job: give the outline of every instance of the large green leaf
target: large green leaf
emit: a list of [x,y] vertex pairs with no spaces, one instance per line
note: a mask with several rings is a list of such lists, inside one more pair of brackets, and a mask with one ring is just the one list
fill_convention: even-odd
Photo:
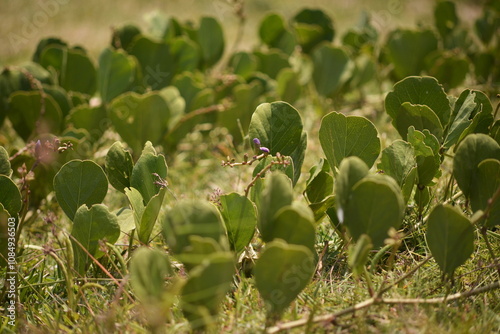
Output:
[[372,177],[364,179],[355,184],[351,191],[350,196],[344,209],[344,221],[345,225],[355,240],[357,240],[364,234],[369,235],[375,248],[383,245],[386,238],[388,238],[388,232],[391,227],[397,230],[401,224],[404,214],[405,206],[403,197],[400,190],[393,179],[386,176],[376,175],[378,177]]
[[89,160],[72,160],[61,167],[61,168],[54,178],[54,187],[56,198],[62,209],[71,220],[74,219],[76,211],[84,204],[90,207],[95,204],[101,203],[106,195],[108,188],[108,181],[106,175],[100,166],[94,162]]
[[[310,216],[310,211],[307,215],[307,207],[305,208],[300,208],[290,205],[282,208],[275,214],[270,227],[270,233],[272,237],[271,240],[281,239],[292,245],[303,245],[310,249],[313,254],[315,253],[315,226]],[[299,210],[301,209],[306,209],[306,210]]]
[[137,156],[146,141],[150,141],[156,145],[161,141],[168,128],[170,113],[168,105],[159,92],[152,92],[143,95],[139,95],[135,93],[126,93],[112,101],[108,109],[108,114],[116,130],[121,137],[132,149],[135,156]]
[[437,39],[433,31],[429,30],[416,30],[396,29],[391,32],[388,37],[387,43],[385,47],[385,52],[390,63],[393,64],[395,75],[399,80],[411,75],[419,75],[425,67],[424,58],[432,52],[437,49],[438,43]]
[[442,271],[447,275],[452,276],[456,268],[461,265],[470,257],[473,252],[474,246],[474,228],[468,219],[456,208],[446,204],[444,205],[440,204],[434,208],[429,216],[427,223],[428,227],[426,235],[427,242],[432,254]]
[[258,290],[266,305],[269,322],[276,321],[283,312],[306,286],[312,278],[316,266],[313,254],[309,248],[301,245],[289,245],[285,242],[278,239],[268,244],[258,259],[254,269],[255,283]]
[[211,255],[200,265],[191,270],[188,279],[183,288],[180,296],[182,309],[184,316],[188,319],[193,330],[198,331],[206,331],[208,328],[213,330],[217,320],[216,316],[223,301],[232,284],[234,271],[234,259],[233,254],[220,252]]
[[62,117],[62,113],[59,106],[51,96],[46,94],[42,95],[39,91],[26,92],[18,91],[11,94],[9,101],[9,106],[8,115],[13,127],[21,138],[26,141],[33,136],[50,133],[56,134],[60,132]]
[[40,58],[40,64],[47,69],[53,69],[57,72],[59,85],[68,91],[74,91],[86,94],[91,95],[96,91],[96,70],[94,65],[88,55],[81,49],[74,48],[72,49],[57,45],[49,45],[42,51]]
[[201,201],[181,200],[173,208],[164,215],[162,223],[163,235],[167,244],[173,253],[177,255],[188,251],[191,245],[190,236],[198,236],[212,239],[218,243],[222,242],[222,237],[224,232],[220,216],[214,206],[207,202]]
[[201,51],[199,47],[196,43],[184,36],[173,39],[171,42],[171,50],[176,66],[176,74],[180,74],[186,71],[192,72],[199,68],[202,56]]
[[258,227],[262,237],[265,242],[269,242],[273,239],[273,235],[272,231],[273,227],[273,221],[275,216],[280,209],[291,204],[293,200],[293,194],[290,180],[284,173],[274,172],[266,178],[264,185],[264,189],[260,198],[258,209],[259,209],[258,223]]
[[166,253],[156,249],[152,249],[145,247],[141,247],[134,251],[130,263],[130,282],[133,289],[138,298],[145,304],[162,302],[166,293],[166,287],[165,278],[173,275],[172,265]]
[[[398,117],[407,117],[401,107],[406,101],[413,105],[421,105],[429,107],[432,112],[438,117],[442,128],[446,127],[450,121],[451,111],[448,98],[442,87],[435,78],[429,77],[408,77],[394,85],[394,90],[387,95],[385,99],[385,107],[386,111],[393,120],[393,122],[399,122]],[[403,138],[406,139],[407,128],[401,130],[397,128]],[[436,120],[432,120],[430,124],[436,124]],[[418,124],[413,124],[417,130],[419,128]],[[430,115],[427,109],[425,114]],[[427,116],[427,118],[433,118],[433,116]],[[403,119],[401,122],[405,122]]]
[[110,212],[106,206],[101,204],[95,204],[89,208],[85,205],[80,206],[74,215],[73,228],[71,234],[74,238],[73,245],[75,268],[79,274],[84,275],[91,262],[87,252],[94,257],[97,258],[103,255],[99,250],[99,240],[105,240],[110,243],[116,242],[120,234],[120,229],[117,216]]
[[98,85],[101,98],[104,103],[108,103],[117,96],[127,91],[138,88],[139,84],[137,80],[139,66],[136,58],[128,55],[123,50],[113,50],[109,48],[104,49],[99,58]]
[[147,205],[152,197],[159,193],[160,187],[156,182],[162,182],[167,176],[168,169],[164,155],[158,155],[150,142],[147,142],[141,155],[134,166],[130,178],[130,185],[138,190],[141,194],[146,205]]
[[221,57],[224,51],[225,42],[222,28],[219,22],[215,18],[211,17],[202,17],[199,28],[197,32],[197,41],[201,48],[202,53],[202,57],[206,67],[210,67],[216,63]]
[[0,203],[3,207],[9,214],[12,217],[17,217],[21,209],[22,205],[22,199],[21,194],[19,190],[13,181],[8,177],[4,175],[0,175]]
[[478,166],[484,159],[493,159],[500,160],[500,146],[495,140],[488,136],[483,134],[471,134],[465,138],[459,146],[453,160],[453,173],[459,187],[467,198],[471,197],[472,190],[477,183],[479,175]]
[[130,179],[132,174],[133,166],[133,161],[130,152],[126,150],[123,146],[121,142],[115,142],[108,151],[105,162],[106,172],[110,183],[114,188],[123,193],[125,192],[125,188],[130,187]]
[[266,147],[270,150],[270,154],[274,155],[279,152],[282,155],[291,157],[294,165],[294,174],[293,183],[295,184],[299,178],[304,157],[307,140],[306,134],[303,130],[302,120],[298,111],[288,103],[284,102],[275,102],[271,103],[264,103],[259,105],[252,116],[248,132],[250,139],[258,138],[262,146]]
[[368,119],[358,116],[346,116],[340,113],[333,112],[323,117],[319,132],[319,137],[321,145],[331,167],[334,172],[336,167],[338,168],[343,159],[350,156],[357,156],[362,160],[370,167],[372,166],[379,155],[380,151],[380,140],[378,137],[378,133],[374,125]]
[[306,53],[311,52],[315,46],[323,41],[331,42],[335,36],[335,32],[331,18],[324,12],[322,10],[305,8],[298,13],[292,20],[292,24],[294,29],[297,40],[302,49]]
[[412,126],[419,131],[427,130],[431,133],[441,142],[443,138],[443,127],[437,115],[426,105],[415,105],[405,101],[400,108],[397,116],[392,122],[395,128],[396,128],[403,139],[407,140],[408,127]]
[[500,224],[500,202],[497,198],[494,202],[490,202],[490,201],[500,186],[500,161],[495,159],[485,159],[478,165],[477,174],[477,183],[472,184],[470,199],[471,207],[473,211],[484,210],[491,204],[491,208],[486,221],[485,225],[489,227],[493,227]]
[[220,196],[221,208],[221,214],[225,224],[231,249],[237,254],[241,253],[250,242],[254,235],[257,222],[257,216],[255,208],[252,202],[247,197],[234,193]]
[[342,83],[347,79],[346,74],[349,63],[349,58],[347,54],[343,49],[332,46],[329,44],[325,43],[315,48],[312,54],[312,58],[314,65],[313,79],[317,92],[324,96],[328,96],[338,90]]

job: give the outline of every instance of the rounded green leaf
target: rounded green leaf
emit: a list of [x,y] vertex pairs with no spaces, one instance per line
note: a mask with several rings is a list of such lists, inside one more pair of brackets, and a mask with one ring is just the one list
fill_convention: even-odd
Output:
[[495,159],[487,159],[479,163],[477,171],[477,183],[472,184],[470,199],[471,207],[473,211],[485,210],[490,205],[492,206],[486,221],[485,225],[489,227],[493,227],[500,224],[500,202],[498,199],[490,204],[490,200],[494,195],[500,186],[500,161]]
[[146,141],[150,141],[154,144],[157,145],[163,137],[168,127],[170,112],[167,104],[161,95],[157,92],[153,92],[142,95],[131,93],[124,94],[112,101],[108,109],[108,114],[116,130],[123,140],[132,148],[135,156],[139,153]]
[[272,223],[270,226],[270,233],[272,237],[272,240],[281,239],[292,245],[303,245],[310,249],[313,254],[315,253],[315,227],[314,223],[308,215],[294,206],[285,206],[278,211],[274,216]]
[[87,130],[90,135],[91,140],[95,141],[102,137],[102,136],[105,131],[109,126],[109,121],[105,108],[102,106],[91,107],[85,104],[82,104],[72,109],[71,112],[67,118],[67,122],[73,124],[74,129],[83,129]]
[[95,204],[101,203],[106,195],[108,188],[108,181],[106,175],[100,166],[94,162],[89,160],[72,160],[61,167],[61,168],[54,178],[54,187],[56,198],[62,209],[71,220],[74,219],[76,211],[84,204],[90,207]]
[[119,191],[124,193],[126,188],[130,187],[130,180],[133,168],[133,161],[130,152],[126,150],[123,146],[121,142],[115,142],[108,151],[105,162],[105,166],[107,175],[110,183],[113,187]]
[[328,96],[338,90],[341,85],[346,78],[346,73],[350,61],[348,55],[343,49],[332,46],[326,43],[325,43],[315,48],[312,54],[312,58],[314,66],[313,79],[317,92],[324,96]]
[[199,28],[197,32],[197,40],[201,48],[202,53],[202,57],[206,67],[210,67],[216,63],[221,57],[224,51],[225,44],[224,39],[223,31],[221,25],[215,18],[211,17],[202,17]]
[[474,228],[470,221],[456,208],[449,205],[440,205],[434,208],[430,214],[427,222],[428,226],[426,234],[427,243],[432,254],[442,271],[447,275],[452,276],[456,268],[461,265],[470,257],[473,252],[474,246]]
[[288,103],[284,102],[275,102],[271,103],[264,103],[258,106],[252,116],[248,132],[250,139],[258,138],[262,146],[266,147],[270,150],[270,154],[274,155],[279,152],[282,155],[291,157],[294,165],[294,176],[293,180],[295,184],[299,177],[304,157],[307,140],[306,134],[303,130],[302,120],[298,111]]
[[346,158],[342,161],[339,167],[339,171],[335,181],[335,190],[338,220],[342,223],[344,220],[344,211],[350,198],[354,185],[368,175],[369,169],[363,161],[356,156]]
[[129,46],[133,40],[136,36],[140,35],[141,32],[139,28],[131,24],[127,24],[117,29],[114,29],[111,44],[115,49],[120,49],[127,50]]
[[120,234],[120,229],[117,216],[109,211],[105,205],[97,204],[89,208],[85,205],[80,206],[74,215],[73,228],[71,234],[79,244],[72,240],[74,255],[75,267],[78,272],[83,275],[86,271],[91,262],[90,258],[87,253],[97,258],[103,255],[99,248],[99,240],[105,240],[112,244],[117,241]]
[[291,54],[295,47],[295,40],[293,34],[289,30],[285,24],[285,20],[281,15],[274,13],[270,13],[261,21],[259,29],[259,36],[262,42],[271,48],[275,48],[280,49],[287,54]]
[[437,174],[441,165],[440,146],[436,137],[427,130],[423,130],[423,132],[416,130],[411,125],[408,129],[408,140],[413,147],[417,164],[418,177],[417,180],[419,185],[424,186],[430,185],[433,179]]
[[166,253],[156,249],[150,249],[146,247],[141,247],[134,251],[130,263],[130,282],[133,289],[138,298],[145,304],[159,302],[163,301],[166,290],[165,278],[169,276],[173,276],[173,270],[169,259]]
[[[276,79],[279,72],[285,68],[290,68],[290,64],[288,60],[288,55],[280,50],[272,49],[266,52],[255,51],[253,55],[258,59],[258,71],[263,73],[267,75],[272,79]],[[269,78],[266,79],[269,80]]]
[[231,249],[237,254],[241,253],[250,242],[254,235],[257,222],[257,217],[255,208],[252,202],[247,197],[234,193],[220,196],[221,210],[221,214],[225,224]]
[[437,115],[426,105],[415,105],[405,101],[400,108],[397,116],[392,123],[402,137],[407,140],[408,127],[412,126],[419,131],[427,130],[431,133],[441,142],[443,139],[443,127]]
[[309,53],[315,46],[323,41],[331,42],[333,40],[335,33],[332,20],[323,10],[305,8],[298,13],[292,20],[292,24],[295,31],[296,37],[299,44],[305,53]]
[[[420,105],[429,107],[432,112],[438,117],[442,127],[446,127],[450,120],[451,113],[450,104],[446,94],[441,86],[435,78],[429,77],[408,77],[395,84],[393,92],[389,92],[385,99],[385,107],[386,111],[393,120],[393,124],[396,122],[409,122],[404,120],[398,120],[399,117],[407,118],[405,111],[401,106],[406,102],[415,105]],[[407,128],[402,130],[397,128],[403,138],[406,139]],[[428,120],[433,124],[438,123],[434,120]],[[420,129],[416,124],[412,124],[416,129]],[[427,116],[426,118],[434,119],[433,116]],[[431,115],[427,110],[427,115]]]
[[289,68],[283,68],[279,73],[276,79],[277,81],[277,92],[280,99],[287,102],[292,103],[297,100],[301,96],[302,90],[302,86],[299,82],[299,75],[293,70]]
[[436,5],[434,12],[434,18],[436,27],[438,31],[443,39],[445,38],[455,29],[459,22],[459,19],[456,12],[455,3],[451,1],[439,1]]
[[436,52],[428,61],[431,65],[428,70],[428,74],[434,77],[448,89],[457,87],[463,83],[469,71],[469,66],[470,60],[464,56],[456,55],[454,51],[452,52]]
[[378,137],[378,133],[373,123],[364,117],[356,116],[346,116],[340,113],[333,112],[323,117],[319,132],[319,137],[322,148],[333,170],[338,167],[343,159],[350,156],[357,156],[371,168],[380,153],[380,140]]
[[8,153],[4,147],[0,145],[0,175],[5,175],[9,177],[11,175],[12,171]]
[[277,320],[282,313],[306,286],[311,279],[314,273],[316,265],[314,256],[310,249],[301,245],[290,245],[283,241],[278,239],[266,245],[265,249],[255,264],[254,273],[256,286],[262,298],[265,302],[269,317],[273,320]]
[[476,184],[477,184],[479,176],[478,166],[484,159],[493,159],[500,160],[500,145],[492,138],[483,134],[471,134],[465,138],[459,146],[453,160],[453,173],[458,185],[466,197],[470,197]]
[[406,179],[412,170],[417,164],[413,147],[410,143],[400,140],[396,140],[389,146],[382,151],[381,161],[377,166],[379,169],[383,170],[385,175],[388,175],[394,178],[400,187],[402,187]]
[[397,230],[400,226],[404,215],[405,205],[401,192],[396,184],[392,184],[388,181],[394,182],[393,178],[378,176],[364,179],[355,184],[351,191],[350,196],[344,209],[344,221],[345,225],[354,239],[357,240],[364,234],[369,235],[375,248],[383,245],[386,238],[388,238],[388,232],[391,227]]
[[22,205],[22,199],[21,194],[19,190],[13,181],[8,177],[4,175],[0,175],[0,203],[3,207],[9,214],[12,217],[16,217],[21,209]]

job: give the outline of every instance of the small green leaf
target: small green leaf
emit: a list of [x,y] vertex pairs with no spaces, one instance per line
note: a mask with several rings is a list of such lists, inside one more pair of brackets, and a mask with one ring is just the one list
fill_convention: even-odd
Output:
[[12,174],[11,163],[10,165],[9,155],[5,148],[2,146],[0,146],[0,175],[4,175],[8,177]]
[[368,119],[358,116],[346,116],[340,113],[333,112],[323,117],[319,132],[320,143],[333,171],[338,167],[343,159],[350,156],[357,156],[362,160],[371,168],[380,153],[380,140],[378,137],[378,133],[374,125]]
[[123,193],[125,192],[125,188],[130,187],[130,179],[132,174],[133,166],[134,166],[131,155],[129,151],[125,150],[121,142],[115,142],[111,147],[108,152],[106,156],[105,165],[107,175],[110,183],[114,188]]
[[417,180],[419,185],[424,186],[430,185],[433,179],[439,171],[440,165],[441,163],[439,151],[440,147],[439,143],[436,137],[427,130],[422,132],[415,130],[413,126],[408,128],[408,141],[412,144],[415,154],[417,165],[418,176]]
[[283,17],[279,14],[274,13],[270,13],[261,21],[259,29],[259,36],[262,42],[271,48],[276,48],[281,50],[287,54],[291,54],[295,47],[295,39],[293,35],[286,25]]
[[376,166],[380,169],[383,170],[385,175],[388,175],[394,178],[400,187],[402,187],[411,171],[417,165],[413,147],[410,143],[400,140],[396,140],[389,146],[382,151],[381,162]]
[[217,321],[217,315],[220,307],[224,299],[232,284],[234,272],[234,263],[233,254],[220,252],[211,255],[200,265],[190,271],[189,277],[182,290],[180,298],[182,310],[184,315],[189,321],[192,329],[196,331],[201,330],[213,329]]
[[315,203],[320,202],[328,196],[332,194],[333,190],[333,177],[328,173],[330,168],[327,160],[321,159],[318,164],[312,167],[310,171],[310,177],[307,183],[305,192],[308,200],[311,203]]
[[428,227],[426,235],[427,242],[432,254],[442,271],[446,274],[451,277],[457,267],[461,265],[470,257],[473,252],[474,246],[474,228],[468,219],[456,208],[446,204],[444,205],[440,204],[431,211],[427,223]]
[[316,265],[313,254],[309,248],[301,245],[289,245],[285,242],[278,239],[266,245],[264,250],[255,264],[254,273],[256,286],[262,298],[265,302],[270,322],[276,321],[284,311],[305,287],[311,279],[315,271]]
[[317,92],[324,96],[328,96],[337,91],[346,79],[347,79],[346,74],[350,60],[348,55],[343,49],[331,46],[330,44],[325,43],[315,48],[312,54],[312,58],[314,65],[313,79]]
[[120,49],[127,50],[135,37],[141,34],[141,32],[139,28],[131,24],[127,24],[119,28],[113,30],[113,35],[112,39],[111,44],[115,49]]
[[342,223],[344,220],[344,211],[351,196],[352,190],[355,184],[356,184],[366,176],[368,175],[369,169],[363,161],[357,157],[353,156],[347,158],[342,161],[339,167],[339,171],[335,181],[335,188],[336,204],[338,219]]
[[419,131],[427,130],[431,133],[441,142],[443,138],[443,127],[437,115],[426,105],[415,105],[408,102],[403,102],[397,116],[392,122],[395,128],[396,128],[403,139],[407,140],[408,127],[412,126]]
[[[290,68],[290,64],[288,60],[288,55],[280,50],[272,49],[266,52],[260,51],[256,51],[252,54],[258,59],[258,66],[257,70],[262,73],[266,74],[268,76],[272,79],[276,79],[278,74],[285,68]],[[269,78],[266,79],[269,80]]]
[[273,230],[273,221],[278,211],[282,208],[291,204],[293,199],[293,194],[290,179],[285,175],[276,171],[266,178],[264,188],[259,203],[259,214],[258,227],[263,240],[266,242],[272,241],[273,237],[272,228]]
[[133,289],[138,298],[145,304],[152,303],[160,303],[165,299],[166,289],[165,278],[173,276],[172,266],[166,253],[156,249],[150,249],[146,247],[141,247],[134,251],[130,263],[130,282]]
[[147,205],[152,197],[159,193],[161,187],[154,182],[160,182],[167,177],[168,168],[165,159],[164,155],[158,155],[149,140],[145,145],[143,152],[133,168],[130,178],[130,185],[138,190],[141,194],[146,205]]
[[226,227],[229,241],[231,248],[236,254],[240,254],[253,238],[257,222],[257,217],[255,208],[252,202],[247,197],[234,193],[220,196],[221,208],[221,214]]
[[453,173],[458,185],[466,197],[469,198],[475,185],[478,181],[479,174],[478,167],[479,163],[486,159],[493,159],[500,160],[500,146],[495,140],[488,136],[483,134],[471,134],[462,141],[457,150],[453,160]]
[[157,220],[166,191],[166,188],[162,188],[158,193],[152,197],[144,209],[140,222],[140,225],[136,228],[139,241],[144,244],[149,244],[150,240],[151,233],[152,233]]
[[8,177],[4,175],[0,175],[0,203],[3,207],[9,214],[12,217],[17,217],[21,209],[22,205],[22,199],[21,194],[19,190],[13,181]]
[[74,215],[73,228],[71,234],[77,241],[72,241],[73,245],[75,265],[76,270],[83,276],[91,262],[87,252],[96,258],[98,258],[103,255],[99,250],[99,240],[105,240],[111,244],[117,241],[120,234],[120,229],[116,215],[112,214],[105,205],[99,204],[94,204],[90,209],[85,205],[80,206]]
[[101,203],[106,195],[108,188],[108,181],[106,175],[100,166],[94,162],[89,160],[72,160],[61,167],[61,168],[54,178],[54,188],[57,200],[62,209],[71,220],[74,219],[76,211],[84,204],[91,206],[98,203]]
[[348,264],[352,271],[355,276],[358,277],[364,273],[364,267],[368,259],[369,254],[373,247],[373,245],[369,236],[363,233],[359,238],[355,244],[349,246],[348,257]]

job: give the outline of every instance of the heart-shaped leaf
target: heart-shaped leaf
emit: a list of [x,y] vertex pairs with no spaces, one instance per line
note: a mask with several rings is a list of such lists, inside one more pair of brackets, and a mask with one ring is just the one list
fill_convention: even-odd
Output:
[[73,245],[75,269],[83,276],[91,262],[87,252],[96,258],[98,258],[103,255],[99,248],[99,240],[105,240],[111,244],[117,241],[120,234],[120,229],[117,216],[110,212],[106,206],[101,204],[94,204],[90,209],[85,205],[80,206],[74,215],[73,224],[73,228],[71,234],[78,243],[73,240]]
[[132,149],[135,156],[137,156],[146,141],[150,141],[155,145],[159,144],[168,128],[170,114],[168,106],[166,102],[158,92],[153,92],[141,95],[134,93],[125,93],[112,101],[108,109],[108,114],[116,130],[121,137]]
[[495,140],[488,136],[483,134],[471,134],[462,141],[457,150],[453,160],[453,173],[458,185],[466,197],[468,198],[472,195],[472,190],[478,182],[479,175],[478,166],[485,159],[490,159],[500,160],[500,146]]
[[141,194],[146,205],[150,201],[152,197],[159,193],[161,187],[156,183],[163,182],[167,176],[168,168],[164,156],[156,154],[155,150],[151,143],[148,140],[140,157],[133,168],[130,178],[130,185],[138,190]]
[[253,238],[257,222],[257,217],[255,208],[252,202],[247,197],[234,193],[220,196],[221,210],[221,214],[226,227],[229,241],[231,248],[236,254],[240,254]]
[[130,187],[130,180],[132,173],[133,167],[133,163],[131,155],[129,151],[125,150],[121,142],[115,142],[111,147],[107,153],[105,162],[106,172],[110,183],[114,188],[123,193],[125,192],[125,188]]
[[15,183],[8,177],[4,175],[0,175],[0,203],[3,207],[9,214],[12,217],[16,217],[21,209],[22,205],[22,199],[21,194]]
[[294,174],[293,183],[295,184],[299,178],[304,157],[307,140],[306,134],[303,130],[303,126],[301,118],[297,110],[289,104],[285,102],[274,102],[272,103],[264,103],[259,105],[252,116],[248,132],[250,138],[258,138],[263,146],[270,150],[270,154],[274,155],[279,152],[282,155],[292,157],[294,168]]
[[474,246],[474,228],[468,219],[456,208],[446,204],[444,205],[440,204],[431,211],[427,223],[428,227],[426,235],[427,242],[432,254],[442,271],[447,275],[452,276],[456,268],[461,265],[470,257],[473,252]]
[[[429,77],[407,77],[394,85],[394,90],[387,95],[385,99],[385,107],[386,111],[395,123],[399,117],[406,117],[399,114],[405,110],[401,108],[404,102],[408,102],[413,105],[423,105],[429,107],[439,119],[441,126],[446,127],[450,120],[451,111],[448,98],[442,87],[435,78]],[[400,133],[404,140],[406,138],[407,128]],[[417,125],[413,124],[416,129],[418,129]],[[434,120],[432,124],[436,123]]]
[[316,265],[313,254],[309,248],[301,245],[290,245],[283,241],[278,239],[266,245],[265,249],[260,256],[254,268],[255,284],[263,300],[265,301],[268,314],[268,321],[272,322],[277,320],[283,312],[305,287],[311,279],[314,273]]
[[323,117],[319,132],[319,138],[323,150],[333,171],[340,166],[341,161],[345,158],[351,156],[357,156],[371,168],[380,153],[380,140],[378,137],[378,133],[374,125],[368,119],[358,116],[346,116],[340,113],[333,112]]
[[61,168],[54,178],[54,188],[57,200],[62,209],[71,220],[74,219],[76,211],[84,204],[90,207],[95,204],[101,203],[106,195],[108,188],[108,180],[102,168],[94,162],[89,160],[72,160],[61,167]]

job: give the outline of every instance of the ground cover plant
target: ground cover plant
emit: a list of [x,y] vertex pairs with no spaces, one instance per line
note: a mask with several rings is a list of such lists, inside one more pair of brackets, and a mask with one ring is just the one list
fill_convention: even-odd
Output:
[[[369,14],[364,14],[358,25],[339,36],[333,18],[320,9],[304,8],[289,18],[274,12],[263,16],[257,29],[260,40],[250,51],[237,48],[241,41],[228,45],[223,24],[215,17],[202,17],[193,22],[160,15],[152,16],[147,31],[131,24],[113,28],[109,44],[95,60],[83,46],[51,36],[41,40],[29,61],[3,67],[0,77],[0,242],[2,332],[56,333],[311,332],[500,332],[500,130],[498,92],[500,80],[500,9],[496,1],[482,3],[480,16],[470,25],[460,19],[453,1],[436,2],[432,19],[416,29],[396,28],[382,35],[373,25]],[[245,25],[245,2],[234,1],[234,15]]]

